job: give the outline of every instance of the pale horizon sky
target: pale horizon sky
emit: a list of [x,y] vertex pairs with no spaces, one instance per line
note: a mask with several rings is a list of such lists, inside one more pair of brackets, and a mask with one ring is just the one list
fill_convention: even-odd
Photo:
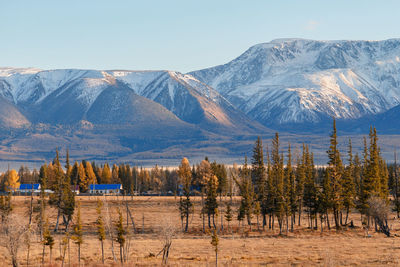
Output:
[[74,0],[65,1],[43,0],[18,0],[14,1],[0,0],[0,67],[35,67],[44,69],[65,68],[152,70],[165,69],[186,72],[226,63],[235,58],[253,45],[281,38],[301,38],[321,40],[380,40],[400,37],[399,17],[400,1],[394,0],[377,1],[361,0],[337,0],[333,1],[313,0],[260,1],[210,0],[199,1],[183,0],[170,1]]

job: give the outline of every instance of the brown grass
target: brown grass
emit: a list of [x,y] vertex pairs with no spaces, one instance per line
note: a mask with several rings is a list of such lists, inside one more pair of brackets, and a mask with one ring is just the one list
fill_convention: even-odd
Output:
[[[339,232],[333,230],[322,233],[308,229],[304,217],[302,226],[297,226],[293,234],[278,236],[278,229],[258,232],[254,223],[251,232],[247,227],[238,229],[238,223],[235,219],[231,224],[236,233],[232,234],[226,228],[224,221],[225,231],[220,234],[220,245],[219,260],[220,266],[245,266],[250,265],[279,266],[398,266],[400,254],[400,241],[398,237],[388,238],[382,234],[371,231],[372,237],[367,238],[361,227],[360,214],[355,214],[350,217],[357,227],[353,229],[345,229]],[[162,241],[159,232],[162,224],[166,219],[174,221],[179,232],[172,243],[169,261],[169,265],[196,266],[214,266],[214,252],[210,243],[211,239],[208,234],[202,234],[202,221],[199,215],[200,207],[200,198],[196,198],[195,215],[191,218],[190,233],[184,234],[179,231],[181,225],[177,206],[178,198],[170,197],[134,197],[132,201],[129,196],[131,211],[134,217],[137,229],[137,234],[130,227],[131,235],[131,245],[130,262],[124,266],[157,266],[161,264],[161,256],[155,257],[162,248]],[[101,257],[100,244],[96,237],[96,229],[94,223],[96,219],[96,197],[77,197],[81,202],[84,227],[84,243],[82,249],[82,266],[101,266]],[[31,266],[40,266],[42,245],[35,236],[31,256]],[[13,212],[25,216],[28,204],[28,198],[20,196],[13,199],[15,208]],[[53,266],[60,266],[60,248],[59,244],[63,234],[55,235],[56,244],[53,250]],[[120,266],[113,261],[110,248],[111,243],[108,239],[105,244],[106,266]],[[115,209],[123,199],[122,197],[106,197],[116,220]],[[0,265],[7,266],[11,263],[5,248],[0,247]],[[77,266],[77,247],[71,242],[71,260],[73,266]],[[392,230],[394,234],[400,233],[400,223],[396,220],[391,220]],[[56,211],[52,208],[47,209],[52,224],[55,224]],[[26,247],[20,253],[20,265],[26,265]],[[119,251],[116,243],[117,257]],[[235,199],[236,205],[239,199]],[[47,249],[47,261],[49,254]],[[142,226],[144,217],[144,228]]]

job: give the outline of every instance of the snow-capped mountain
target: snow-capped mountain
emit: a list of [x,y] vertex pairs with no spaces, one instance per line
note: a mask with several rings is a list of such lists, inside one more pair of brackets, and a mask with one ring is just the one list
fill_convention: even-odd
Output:
[[400,39],[393,39],[382,41],[319,41],[299,39],[280,39],[257,45],[249,48],[243,55],[226,64],[189,73],[215,89],[234,105],[254,119],[266,126],[279,128],[285,125],[292,125],[298,123],[319,123],[331,117],[342,119],[356,119],[364,116],[381,113],[395,106],[400,103]]
[[238,137],[242,140],[254,139],[255,135],[268,131],[265,127],[249,118],[242,112],[238,110],[216,91],[212,88],[189,75],[171,71],[129,71],[115,70],[109,71],[68,69],[62,70],[51,70],[0,68],[0,162],[6,160],[31,161],[42,162],[52,157],[56,146],[67,147],[73,157],[104,161],[105,159],[129,161],[136,160],[142,162],[149,159],[171,158],[173,163],[184,155],[203,159],[204,155],[223,157],[232,156],[233,150],[243,151],[243,144],[237,142]]
[[[206,129],[225,127],[240,129],[244,127],[262,127],[247,118],[243,113],[235,109],[228,101],[212,88],[189,75],[171,71],[117,71],[79,70],[73,69],[55,70],[23,69],[4,68],[0,70],[0,98],[19,112],[25,115],[31,123],[72,124],[85,120],[102,124],[122,124],[137,121],[174,119],[187,123],[201,126]],[[144,109],[144,102],[146,107],[151,107],[147,113],[141,112],[132,113],[133,110]],[[19,116],[20,125],[27,125]],[[154,117],[149,119],[149,113]]]
[[[0,160],[10,159],[43,161],[53,155],[54,147],[62,145],[69,148],[72,153],[82,158],[123,160],[164,158],[177,160],[188,152],[199,158],[212,154],[219,158],[229,156],[234,158],[249,151],[257,134],[269,139],[272,134],[270,127],[283,132],[283,139],[294,144],[312,139],[314,143],[322,144],[327,133],[326,126],[331,127],[331,117],[338,118],[338,127],[358,134],[367,132],[370,124],[376,125],[379,131],[397,135],[400,106],[400,38],[381,41],[318,41],[299,39],[280,39],[251,47],[243,54],[227,64],[185,74],[173,71],[84,70],[77,69],[43,70],[32,68],[0,68]],[[388,147],[393,143],[393,136],[383,140]],[[321,155],[325,155],[326,146],[317,146]],[[302,136],[292,132],[302,130]]]

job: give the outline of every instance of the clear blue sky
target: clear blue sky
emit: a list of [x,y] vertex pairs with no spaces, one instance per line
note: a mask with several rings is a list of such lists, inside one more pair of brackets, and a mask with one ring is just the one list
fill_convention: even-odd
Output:
[[374,1],[362,0],[277,0],[273,1],[197,0],[124,1],[120,0],[67,0],[63,1],[49,0],[0,0],[0,66],[54,68],[133,69],[167,69],[185,72],[225,63],[238,56],[250,46],[278,38],[297,37],[322,40],[335,39],[361,39],[376,40],[400,37],[400,0],[378,0]]

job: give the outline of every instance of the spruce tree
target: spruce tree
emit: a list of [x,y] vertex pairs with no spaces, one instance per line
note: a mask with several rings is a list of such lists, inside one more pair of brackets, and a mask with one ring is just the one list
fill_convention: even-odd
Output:
[[289,142],[288,149],[288,154],[286,172],[285,174],[286,178],[286,183],[288,183],[288,185],[286,185],[287,189],[286,197],[288,198],[287,201],[288,206],[287,207],[287,215],[290,215],[291,219],[291,231],[293,231],[295,219],[297,208],[296,186],[296,180],[295,173],[292,167],[292,159],[291,146]]
[[332,206],[333,214],[335,222],[336,229],[340,229],[339,215],[341,211],[342,207],[342,190],[343,168],[339,150],[338,151],[337,134],[336,126],[336,122],[334,119],[333,124],[333,129],[332,133],[330,137],[330,146],[327,152],[329,160],[327,169],[329,180],[330,178],[331,197],[330,201]]
[[392,188],[394,200],[394,209],[393,209],[396,213],[397,214],[397,218],[400,218],[400,187],[398,175],[397,157],[397,153],[395,150],[394,155],[394,163],[392,173],[393,180],[392,185],[393,183]]
[[370,140],[369,157],[370,155],[369,162],[369,167],[368,171],[369,171],[368,175],[369,175],[373,185],[373,195],[377,196],[381,196],[381,191],[382,193],[381,186],[382,186],[381,179],[380,166],[379,147],[378,149],[376,130],[375,128],[371,127],[369,136]]
[[369,208],[368,201],[370,197],[374,195],[374,179],[372,175],[371,167],[368,148],[367,147],[367,142],[365,136],[364,138],[363,163],[362,173],[361,178],[360,185],[359,198],[358,196],[359,203],[358,208],[362,214],[367,214]]
[[215,256],[215,263],[216,267],[218,266],[218,259],[219,243],[219,239],[218,234],[216,230],[217,229],[213,229],[212,233],[211,234],[211,244],[214,248]]
[[222,197],[222,195],[226,193],[227,189],[227,172],[226,168],[224,164],[218,164],[215,160],[212,164],[211,162],[211,167],[214,174],[217,176],[218,180],[218,187],[217,192],[220,196],[220,200]]
[[78,162],[75,162],[72,167],[71,170],[70,178],[71,180],[71,185],[74,185],[74,190],[75,190],[77,185],[79,185],[79,181],[78,172],[79,167]]
[[72,166],[70,164],[69,151],[67,148],[66,155],[66,163],[65,167],[66,171],[66,176],[71,177]]
[[123,218],[122,213],[118,207],[117,211],[118,215],[118,220],[116,224],[116,228],[117,234],[116,242],[119,243],[120,249],[120,260],[122,264],[124,261],[124,245],[126,241],[125,237],[126,233],[126,231],[123,225]]
[[[203,226],[203,232],[205,232],[205,214],[207,210],[205,203],[204,198],[205,193],[207,193],[207,185],[212,178],[213,174],[210,163],[206,159],[202,161],[201,161],[200,165],[197,166],[196,177],[196,178],[195,182],[198,187],[200,187],[201,193],[201,206],[202,204],[201,214]],[[210,215],[208,217],[208,222],[210,228]],[[213,213],[214,212],[210,210],[209,214]],[[216,202],[216,196],[215,197],[215,204]],[[211,205],[210,208],[212,208]],[[215,194],[216,195],[216,191]]]
[[379,158],[380,176],[380,197],[384,200],[388,201],[389,197],[389,190],[388,183],[389,175],[386,161],[382,158],[380,154],[379,153]]
[[212,175],[208,180],[206,186],[206,192],[205,209],[207,213],[208,217],[208,221],[209,229],[211,226],[211,219],[212,217],[213,226],[216,230],[215,217],[215,211],[218,207],[217,196],[218,182],[218,178],[214,175]]
[[266,153],[267,157],[267,172],[266,170],[267,175],[266,190],[266,195],[265,199],[261,203],[261,209],[263,217],[263,228],[265,227],[266,223],[266,216],[264,215],[268,214],[269,216],[269,229],[274,228],[274,223],[273,223],[275,207],[276,189],[275,185],[274,184],[272,173],[272,169],[271,165],[270,154],[267,147]]
[[[322,222],[325,217],[326,220],[326,224],[327,222],[328,229],[330,229],[329,217],[329,213],[331,210],[333,205],[332,204],[332,198],[333,200],[332,193],[330,174],[330,171],[329,173],[327,169],[324,171],[322,185],[322,191],[318,198],[318,207],[320,215],[321,221]],[[321,222],[321,227],[322,227],[322,223]]]
[[257,228],[258,232],[260,230],[259,225],[259,217],[261,213],[261,206],[259,201],[255,201],[254,204],[253,210],[253,214],[256,216],[257,224]]
[[239,193],[241,197],[239,212],[243,212],[244,217],[248,218],[247,219],[247,223],[251,226],[251,220],[253,212],[253,207],[255,199],[255,195],[251,177],[250,175],[250,171],[247,164],[247,157],[245,157],[245,160],[244,165],[240,173],[240,178],[238,179],[234,177],[234,179],[236,183],[239,188]]
[[355,189],[354,178],[354,166],[353,161],[352,146],[351,141],[349,138],[348,153],[348,161],[349,163],[344,172],[343,178],[342,181],[342,191],[343,207],[345,208],[346,212],[346,216],[344,224],[346,225],[347,223],[348,217],[350,210],[350,209],[354,207],[356,193]]
[[[49,204],[53,206],[57,209],[57,218],[55,227],[54,232],[58,231],[59,224],[59,220],[62,214],[63,198],[63,194],[66,189],[64,191],[65,181],[66,178],[60,162],[59,159],[59,153],[57,148],[56,153],[56,157],[54,158],[52,166],[53,166],[52,171],[52,180],[50,188],[54,193],[50,194],[49,200]],[[69,181],[67,185],[69,191],[70,188]]]
[[280,234],[282,234],[282,230],[285,213],[285,206],[284,191],[283,178],[284,174],[283,165],[283,159],[280,154],[280,150],[279,135],[277,132],[272,142],[272,183],[276,193],[274,200],[274,213],[277,217],[279,226]]
[[296,164],[296,199],[297,199],[296,203],[298,215],[298,224],[300,227],[301,223],[301,218],[303,207],[304,186],[305,181],[306,177],[306,171],[304,167],[305,158],[305,154],[303,153],[301,158],[298,154],[298,156]]
[[252,166],[251,171],[252,182],[254,186],[254,191],[256,195],[257,200],[263,204],[262,214],[264,218],[265,223],[265,218],[267,202],[266,189],[267,184],[266,183],[266,172],[264,162],[264,155],[262,141],[260,137],[258,137],[254,145],[253,149],[253,153],[251,161]]
[[356,153],[355,157],[354,155],[353,166],[353,174],[352,174],[354,181],[356,198],[359,198],[360,194],[361,186],[362,177],[361,179],[362,173],[362,166],[358,153]]
[[315,181],[314,168],[313,163],[312,156],[309,152],[308,146],[303,145],[303,157],[306,161],[302,163],[305,171],[306,175],[304,186],[304,197],[303,195],[304,206],[308,208],[309,225],[310,229],[314,229],[313,222],[317,213],[318,208],[317,197],[318,190]]
[[230,201],[229,203],[228,201],[226,210],[225,214],[225,218],[228,223],[228,227],[230,230],[230,222],[232,221],[233,217],[231,205]]
[[0,211],[1,219],[2,223],[4,223],[6,219],[13,209],[12,203],[11,200],[11,192],[7,193],[9,194],[4,195],[0,195]]

